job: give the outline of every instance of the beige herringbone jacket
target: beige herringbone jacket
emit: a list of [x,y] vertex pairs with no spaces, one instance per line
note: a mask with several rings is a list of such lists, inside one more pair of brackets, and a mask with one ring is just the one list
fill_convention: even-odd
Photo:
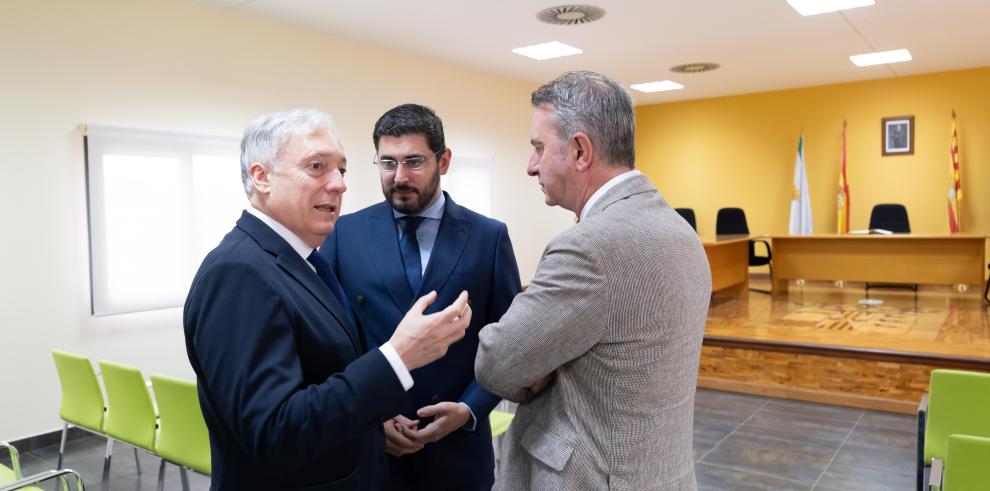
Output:
[[549,243],[527,291],[517,296],[501,320],[482,329],[475,369],[478,382],[487,390],[517,402],[527,398],[527,388],[544,375],[554,373],[554,382],[537,397],[520,405],[503,445],[497,487],[510,490],[651,489],[696,490],[692,449],[693,404],[702,339],[710,297],[711,279],[707,259],[697,234],[668,204],[644,175],[628,178],[603,195],[584,220],[563,232]]

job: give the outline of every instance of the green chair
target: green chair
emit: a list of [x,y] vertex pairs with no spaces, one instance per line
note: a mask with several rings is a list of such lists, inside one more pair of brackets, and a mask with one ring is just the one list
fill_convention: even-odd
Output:
[[6,442],[0,441],[0,448],[6,448],[8,451],[11,463],[11,468],[0,463],[0,484],[4,484],[16,481],[22,478],[19,462],[19,454],[15,447]]
[[196,383],[160,375],[152,374],[151,381],[160,413],[160,430],[157,446],[157,454],[163,458],[159,470],[158,489],[164,489],[164,479],[166,460],[180,466],[183,489],[189,490],[186,468],[207,475],[211,475],[211,452],[208,432],[199,403]]
[[71,469],[62,469],[60,470],[50,470],[39,473],[14,481],[7,483],[0,483],[0,491],[11,491],[15,490],[24,491],[43,491],[42,488],[34,486],[49,480],[58,478],[61,483],[62,491],[70,491],[69,482],[74,484],[73,490],[81,491],[85,491],[85,487],[81,476],[75,471]]
[[513,413],[506,412],[497,410],[493,410],[489,416],[491,426],[492,436],[494,438],[504,434],[508,429],[514,417]]
[[72,477],[76,490],[83,491],[84,487],[81,476],[76,472],[70,469],[48,471],[32,475],[25,478],[22,474],[19,462],[19,454],[15,447],[6,442],[0,441],[0,448],[7,448],[11,463],[11,468],[0,463],[0,491],[20,490],[27,491],[42,491],[41,488],[31,486],[58,477],[61,481],[63,491],[68,491],[68,477]]
[[949,491],[958,491],[985,490],[990,489],[990,438],[962,435],[950,435],[948,439],[946,456],[944,464],[936,459],[933,464],[930,485],[934,490]]
[[140,371],[136,368],[112,362],[101,360],[99,363],[101,370],[107,397],[109,418],[106,427],[108,438],[104,468],[104,479],[108,479],[111,462],[113,441],[118,440],[133,447],[138,473],[141,474],[137,451],[141,449],[153,455],[156,455],[157,422],[156,409],[152,401],[144,379]]
[[103,393],[89,359],[83,356],[55,349],[52,353],[61,387],[62,396],[60,414],[63,424],[57,469],[61,469],[66,444],[67,434],[70,424],[88,431],[104,436],[107,419]]
[[918,450],[917,487],[919,491],[924,489],[925,481],[924,477],[925,469],[932,465],[934,459],[945,460],[949,436],[955,434],[990,437],[990,374],[986,373],[939,369],[931,372],[929,393],[922,398],[918,414]]

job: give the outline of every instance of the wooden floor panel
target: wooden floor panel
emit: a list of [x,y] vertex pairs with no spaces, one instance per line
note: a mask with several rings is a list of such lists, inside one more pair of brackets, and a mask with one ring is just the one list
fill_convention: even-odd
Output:
[[[947,287],[923,287],[917,295],[908,290],[871,289],[868,299],[861,283],[837,288],[827,282],[799,286],[792,284],[788,296],[778,297],[756,294],[741,297],[715,296],[710,310],[699,376],[699,385],[704,387],[911,413],[927,387],[930,371],[940,366],[990,371],[990,322],[987,309],[977,291],[961,293]],[[764,286],[758,281],[753,281],[753,287]]]
[[[990,323],[987,309],[978,292],[958,293],[947,287],[923,287],[916,297],[910,290],[871,289],[869,300],[882,301],[880,305],[860,304],[867,299],[862,285],[840,288],[818,285],[800,287],[792,286],[788,296],[779,298],[754,293],[745,298],[717,297],[712,301],[705,335],[714,335],[841,346],[869,347],[888,350],[990,358]],[[762,286],[754,281],[752,287]]]

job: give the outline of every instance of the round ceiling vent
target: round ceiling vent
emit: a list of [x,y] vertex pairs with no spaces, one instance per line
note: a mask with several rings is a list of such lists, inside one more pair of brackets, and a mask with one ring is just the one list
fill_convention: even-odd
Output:
[[588,23],[601,19],[605,14],[604,10],[597,7],[585,5],[565,5],[548,8],[539,12],[537,18],[543,22],[556,25],[572,25]]
[[677,73],[698,73],[711,71],[720,67],[720,65],[716,63],[688,63],[675,66],[670,68],[670,71]]

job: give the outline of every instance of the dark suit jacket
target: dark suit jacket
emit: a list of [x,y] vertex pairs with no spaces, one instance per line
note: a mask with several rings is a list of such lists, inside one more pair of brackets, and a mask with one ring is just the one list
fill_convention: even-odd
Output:
[[197,375],[200,401],[210,436],[212,455],[212,489],[304,489],[309,490],[380,489],[386,486],[382,422],[408,407],[409,399],[388,362],[378,349],[364,354],[359,335],[330,290],[291,246],[263,222],[245,211],[236,226],[204,260],[194,280],[185,305],[184,324],[188,357]]
[[385,201],[355,213],[341,217],[320,251],[336,271],[359,323],[372,347],[385,343],[416,298],[435,289],[439,296],[426,312],[440,310],[450,304],[462,290],[468,290],[473,316],[464,338],[453,345],[442,359],[412,372],[415,385],[409,392],[411,402],[402,413],[416,420],[415,410],[442,401],[461,401],[469,406],[478,419],[476,432],[457,430],[415,454],[390,459],[393,489],[415,488],[446,489],[490,488],[493,482],[493,455],[488,415],[501,399],[480,388],[474,378],[474,364],[480,328],[498,320],[521,289],[518,269],[505,224],[458,205],[445,193],[446,203],[438,234],[419,291],[411,292],[404,273],[392,207]]

